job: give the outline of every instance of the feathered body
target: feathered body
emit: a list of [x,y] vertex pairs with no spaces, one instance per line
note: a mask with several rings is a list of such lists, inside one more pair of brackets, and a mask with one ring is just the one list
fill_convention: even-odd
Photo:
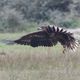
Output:
[[74,50],[77,46],[77,44],[76,40],[73,36],[73,34],[64,30],[54,26],[53,27],[49,26],[43,26],[39,28],[41,29],[40,30],[36,32],[34,32],[24,36],[19,39],[14,41],[14,42],[23,45],[21,44],[28,45],[29,45],[33,47],[44,46],[50,47],[57,44],[59,42],[60,42],[64,49],[68,49],[66,48]]

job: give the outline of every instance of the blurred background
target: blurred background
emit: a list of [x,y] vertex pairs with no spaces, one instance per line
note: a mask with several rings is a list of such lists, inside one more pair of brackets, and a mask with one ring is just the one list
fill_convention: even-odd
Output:
[[9,40],[13,40],[11,41],[18,39],[23,36],[30,32],[32,32],[42,25],[54,24],[55,25],[64,28],[69,30],[67,31],[73,32],[75,37],[80,41],[80,0],[0,0],[0,80],[80,80],[80,45],[75,52],[71,52],[67,51],[66,54],[62,54],[63,48],[60,44],[57,45],[50,48],[46,47],[38,47],[34,48],[30,46],[18,45],[19,44],[12,45],[8,45],[4,44]]
[[31,31],[33,30],[41,24],[45,24],[43,23],[49,24],[47,23],[52,24],[54,24],[61,27],[72,28],[79,28],[80,22],[80,0],[0,0],[0,31],[1,33],[5,32],[3,33],[10,32],[20,32],[27,31],[25,32]]

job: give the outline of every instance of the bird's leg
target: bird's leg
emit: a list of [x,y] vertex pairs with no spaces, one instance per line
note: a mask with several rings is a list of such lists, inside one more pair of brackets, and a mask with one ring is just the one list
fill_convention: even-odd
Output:
[[65,54],[65,50],[66,50],[64,47],[63,54]]
[[63,46],[64,50],[63,49],[63,53],[64,55],[66,51],[66,47],[64,46]]

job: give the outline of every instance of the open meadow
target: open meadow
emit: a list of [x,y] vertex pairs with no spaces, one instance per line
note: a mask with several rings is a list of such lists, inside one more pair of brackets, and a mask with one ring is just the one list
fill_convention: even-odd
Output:
[[[0,80],[80,80],[80,0],[0,0]],[[66,46],[71,49],[77,47],[77,42],[74,38],[79,41],[79,45],[76,51],[75,52],[69,51],[69,48],[66,53],[63,53],[64,51],[63,47],[59,44],[61,43],[64,47]],[[16,43],[25,44],[30,44],[31,46],[25,45],[14,44],[14,40]],[[55,45],[57,46],[49,47],[44,47],[38,45],[51,46],[54,44]],[[56,45],[56,43],[57,41],[61,42]],[[36,48],[30,47],[32,46],[33,46]],[[72,34],[72,33],[74,33],[73,37]],[[26,34],[28,33],[29,35]],[[26,35],[28,36],[23,36]],[[38,47],[35,46],[40,46]]]
[[[50,48],[46,47],[41,47],[33,48],[29,46],[20,45],[14,44],[16,45],[8,45],[0,43],[0,80],[80,80],[80,46],[76,52],[66,52],[66,54],[64,54],[62,53],[63,49],[61,45],[59,43],[58,45],[54,47],[54,46]],[[26,33],[14,33],[8,34],[10,33],[3,33],[5,34],[0,34],[0,40],[8,39],[13,40],[17,39]]]

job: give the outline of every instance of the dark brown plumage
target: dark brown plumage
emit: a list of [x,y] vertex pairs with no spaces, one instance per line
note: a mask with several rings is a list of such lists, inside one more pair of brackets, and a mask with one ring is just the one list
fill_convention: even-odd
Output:
[[77,46],[78,42],[77,44],[75,37],[74,39],[73,34],[64,30],[54,26],[53,27],[47,26],[43,26],[39,28],[41,29],[40,30],[36,32],[31,33],[22,37],[19,39],[14,41],[14,42],[23,45],[21,44],[28,45],[29,45],[33,47],[44,46],[50,47],[57,44],[58,42],[61,43],[62,47],[63,45],[64,50],[68,48],[69,49],[74,50]]

